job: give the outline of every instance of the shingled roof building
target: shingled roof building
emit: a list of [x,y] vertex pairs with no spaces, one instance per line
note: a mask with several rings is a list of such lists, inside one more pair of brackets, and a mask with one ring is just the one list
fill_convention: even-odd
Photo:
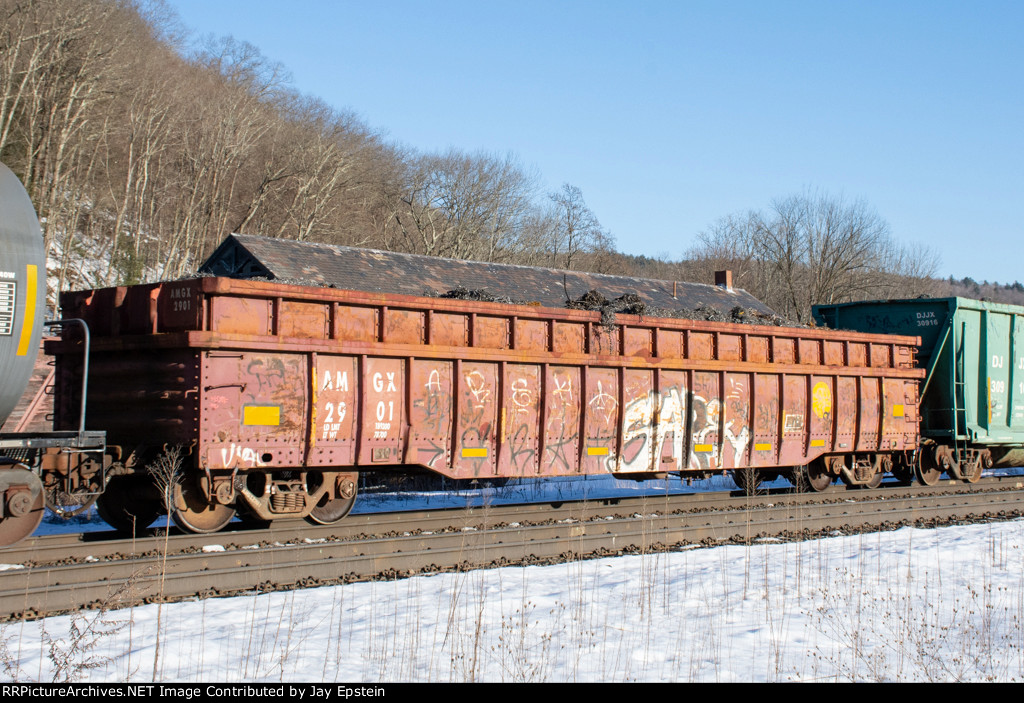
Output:
[[441,293],[461,287],[472,290],[484,290],[493,296],[538,303],[543,306],[559,308],[594,289],[610,300],[625,294],[638,294],[647,306],[666,308],[693,308],[707,306],[726,314],[738,306],[770,315],[775,313],[744,290],[702,284],[667,281],[504,264],[469,261],[236,234],[227,237],[200,268],[200,273],[238,278],[264,278],[285,283],[325,286],[367,292],[421,296],[436,291]]

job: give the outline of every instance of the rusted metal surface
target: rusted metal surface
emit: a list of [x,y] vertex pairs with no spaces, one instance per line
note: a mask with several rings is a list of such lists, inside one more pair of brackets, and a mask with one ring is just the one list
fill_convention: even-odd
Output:
[[[218,278],[65,294],[64,313],[85,318],[94,332],[93,373],[89,402],[90,426],[107,428],[112,445],[190,446],[197,469],[238,473],[281,468],[422,466],[455,478],[606,473],[645,475],[668,471],[702,472],[745,467],[793,467],[832,453],[911,451],[917,446],[917,384],[922,372],[913,368],[916,338],[626,316],[609,330],[595,312],[357,292]],[[50,346],[58,356],[57,427],[77,417],[74,338]]]
[[260,277],[276,281],[388,294],[422,295],[427,291],[445,292],[460,287],[472,290],[484,290],[493,295],[559,308],[592,290],[597,290],[609,299],[635,293],[650,307],[691,309],[707,306],[727,315],[737,305],[769,316],[774,312],[746,291],[723,286],[618,276],[514,265],[460,260],[238,234],[231,234],[199,269],[202,273],[237,278]]

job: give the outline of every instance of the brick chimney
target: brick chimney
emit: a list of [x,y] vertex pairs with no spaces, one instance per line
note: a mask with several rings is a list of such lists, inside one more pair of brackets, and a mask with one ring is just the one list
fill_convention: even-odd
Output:
[[733,287],[732,284],[732,270],[715,271],[715,285],[726,289],[727,290],[731,291]]

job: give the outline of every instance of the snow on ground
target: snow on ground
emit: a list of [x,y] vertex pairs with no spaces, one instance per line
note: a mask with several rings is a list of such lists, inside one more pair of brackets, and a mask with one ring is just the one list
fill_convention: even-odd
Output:
[[91,681],[645,681],[1022,680],[1024,670],[1024,520],[937,529],[903,528],[893,532],[825,538],[801,543],[773,542],[611,558],[544,567],[517,567],[163,605],[148,605],[99,615],[92,612],[0,627],[0,661],[8,678],[37,681],[72,679]]

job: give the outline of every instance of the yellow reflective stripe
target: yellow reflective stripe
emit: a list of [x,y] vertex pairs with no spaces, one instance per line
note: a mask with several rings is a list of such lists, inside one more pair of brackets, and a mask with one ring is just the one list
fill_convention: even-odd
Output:
[[468,458],[487,457],[488,455],[488,448],[463,448],[461,453],[462,457]]
[[772,449],[771,443],[758,443],[754,445],[756,451],[768,451]]
[[280,425],[280,406],[245,406],[243,409],[243,425],[276,426]]
[[609,449],[606,447],[588,447],[587,452],[588,456],[607,456],[609,453]]
[[825,445],[825,441],[822,439],[813,439],[815,440],[811,440],[810,445],[812,447],[822,447]]
[[20,338],[16,356],[26,356],[33,336],[34,320],[36,312],[37,280],[37,265],[27,265],[25,307]]
[[904,417],[904,405],[900,404],[893,404],[893,417]]
[[713,452],[713,444],[697,444],[693,447],[695,452]]

